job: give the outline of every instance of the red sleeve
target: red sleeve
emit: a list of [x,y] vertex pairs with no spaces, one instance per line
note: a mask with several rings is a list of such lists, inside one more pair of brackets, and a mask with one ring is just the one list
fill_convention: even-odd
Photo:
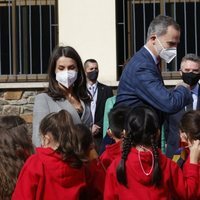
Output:
[[104,191],[104,200],[115,200],[119,199],[118,195],[117,194],[117,185],[118,183],[116,177],[116,162],[114,161],[108,168],[106,173],[106,177]]
[[185,165],[183,172],[179,167],[177,164],[172,162],[171,166],[172,182],[172,188],[174,188],[173,194],[174,192],[178,199],[190,199],[192,200],[196,199],[197,191],[198,187],[199,173],[199,166],[195,164],[191,164],[188,162],[187,162],[183,165]]
[[88,199],[93,200],[99,200],[103,199],[103,195],[105,179],[105,174],[106,176],[105,170],[101,164],[98,160],[92,160],[86,167],[86,176],[87,188],[87,193]]
[[42,171],[42,164],[35,160],[35,155],[33,155],[27,160],[22,169],[18,178],[15,189],[12,196],[12,200],[34,200],[39,199],[39,195],[42,194],[42,189],[41,187],[43,179],[41,179],[41,176],[40,171]]
[[[184,175],[187,179],[191,179],[190,178],[192,175],[194,180],[195,179],[196,180],[195,185],[196,186],[200,183],[199,180],[200,182],[200,165],[192,164],[190,164],[190,161],[189,156],[188,158],[184,164],[183,167],[183,171]],[[197,194],[198,198],[196,199],[200,199],[200,187],[196,187],[195,188],[188,188],[188,192],[189,196],[193,196],[190,194]],[[194,189],[196,188],[196,190]]]
[[107,151],[105,150],[100,157],[100,160],[103,165],[106,169],[108,168],[112,161],[108,156]]

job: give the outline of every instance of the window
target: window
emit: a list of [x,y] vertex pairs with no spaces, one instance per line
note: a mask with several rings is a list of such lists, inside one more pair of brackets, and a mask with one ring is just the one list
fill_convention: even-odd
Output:
[[0,75],[23,74],[42,74],[47,72],[48,63],[49,57],[54,47],[57,43],[58,38],[57,9],[57,5],[55,0],[33,0],[10,0],[4,1],[0,0]]

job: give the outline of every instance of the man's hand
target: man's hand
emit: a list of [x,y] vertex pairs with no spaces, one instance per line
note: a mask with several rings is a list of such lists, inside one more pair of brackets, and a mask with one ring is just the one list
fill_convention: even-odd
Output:
[[93,124],[92,129],[92,134],[93,136],[98,135],[99,132],[101,127],[97,126],[99,125]]

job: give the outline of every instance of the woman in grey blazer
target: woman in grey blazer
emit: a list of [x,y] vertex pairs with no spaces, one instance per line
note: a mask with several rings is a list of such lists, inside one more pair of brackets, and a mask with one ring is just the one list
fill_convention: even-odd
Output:
[[80,123],[84,123],[90,128],[92,124],[92,117],[90,109],[90,102],[91,98],[88,94],[86,84],[86,79],[81,59],[79,55],[73,47],[67,46],[61,46],[55,48],[50,59],[49,67],[48,72],[49,85],[46,91],[36,96],[34,105],[33,116],[33,128],[32,141],[35,146],[41,146],[40,136],[39,131],[39,125],[42,119],[48,114],[53,112],[57,112],[63,109],[68,111],[72,116],[73,120],[75,124]]

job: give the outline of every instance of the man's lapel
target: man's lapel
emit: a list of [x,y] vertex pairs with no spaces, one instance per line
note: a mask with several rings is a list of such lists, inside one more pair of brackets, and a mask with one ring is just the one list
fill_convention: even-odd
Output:
[[99,83],[97,84],[98,92],[97,96],[96,109],[98,107],[101,101],[101,100],[103,93],[104,87]]

